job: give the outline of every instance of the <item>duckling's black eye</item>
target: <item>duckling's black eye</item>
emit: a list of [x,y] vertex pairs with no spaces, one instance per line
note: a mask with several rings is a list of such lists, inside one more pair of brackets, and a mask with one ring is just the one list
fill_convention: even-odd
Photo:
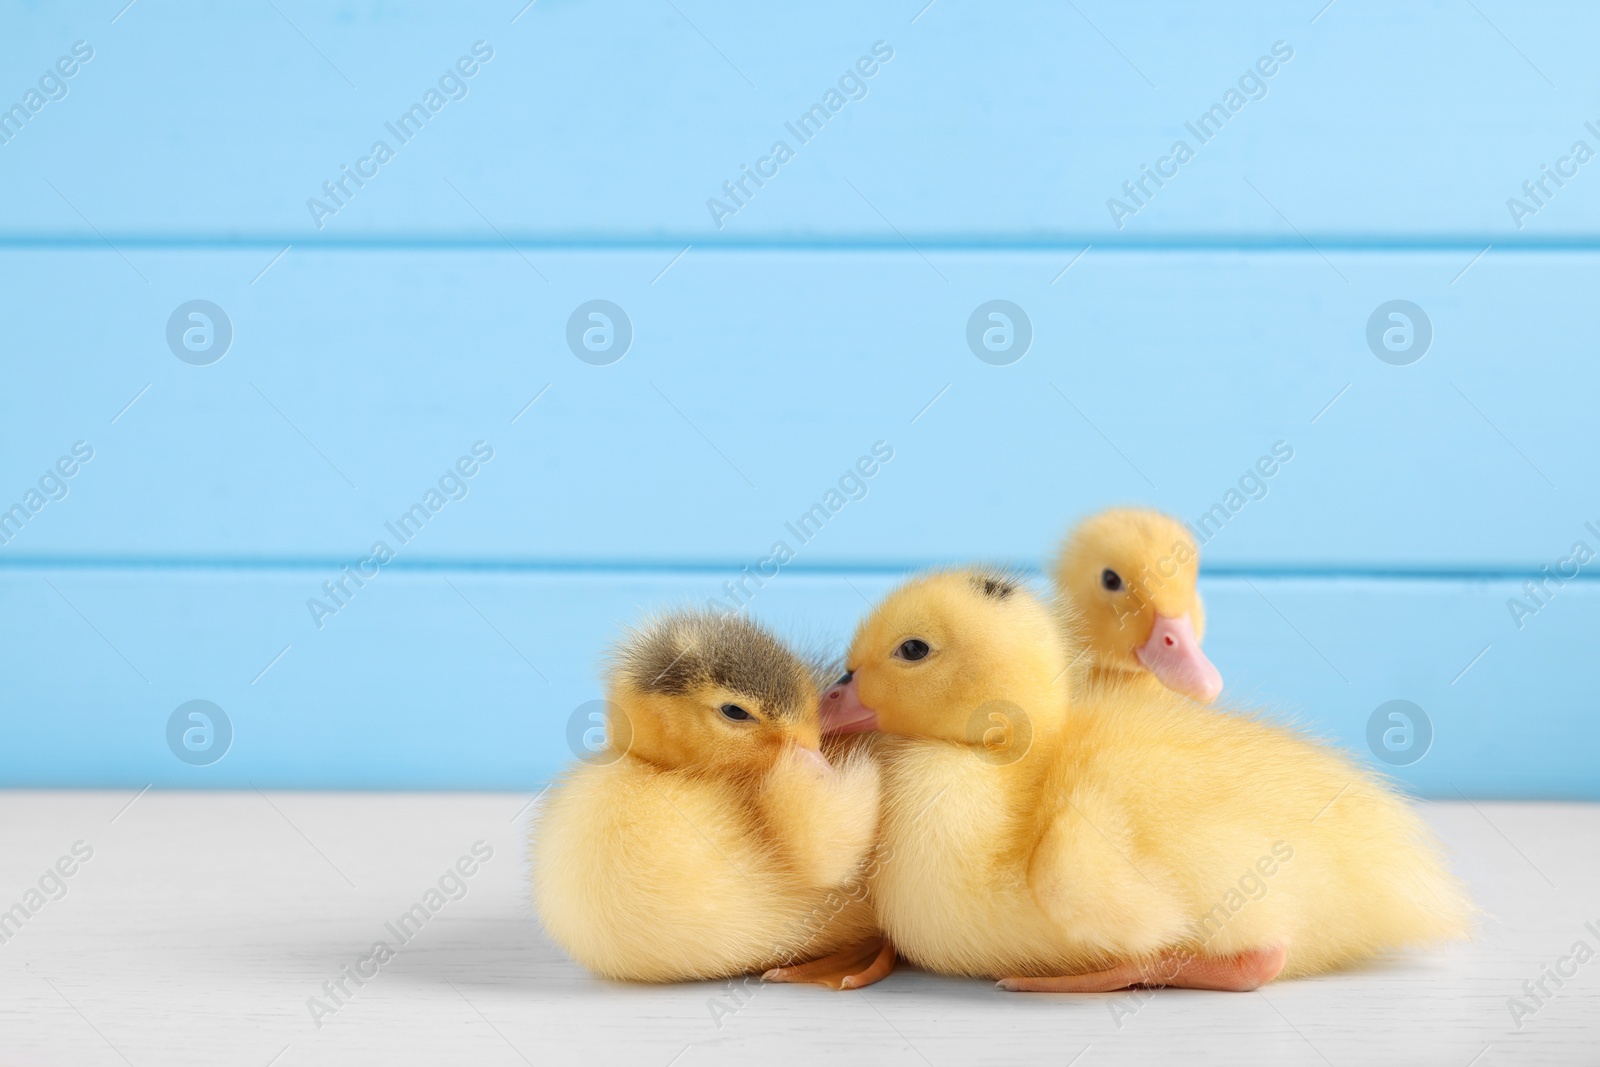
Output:
[[1123,581],[1119,574],[1110,568],[1107,568],[1102,571],[1101,578],[1101,582],[1104,589],[1108,591],[1119,591],[1123,586]]
[[736,704],[728,703],[721,706],[719,710],[725,718],[734,721],[747,721],[753,719],[753,715]]
[[929,654],[930,648],[927,642],[921,639],[913,638],[903,641],[896,649],[893,656],[908,661],[918,661],[923,659]]

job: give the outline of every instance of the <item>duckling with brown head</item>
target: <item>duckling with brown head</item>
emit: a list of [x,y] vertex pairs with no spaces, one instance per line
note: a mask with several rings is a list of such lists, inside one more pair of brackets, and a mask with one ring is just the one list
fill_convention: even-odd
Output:
[[765,629],[742,617],[689,610],[660,616],[631,631],[612,653],[607,686],[608,727],[605,751],[567,771],[551,791],[538,820],[532,851],[535,903],[547,932],[581,964],[612,978],[661,982],[768,972],[768,978],[852,987],[876,981],[893,967],[893,953],[880,938],[860,875],[874,844],[879,804],[879,770],[866,752],[854,752],[832,765],[820,750],[817,668],[809,666]]

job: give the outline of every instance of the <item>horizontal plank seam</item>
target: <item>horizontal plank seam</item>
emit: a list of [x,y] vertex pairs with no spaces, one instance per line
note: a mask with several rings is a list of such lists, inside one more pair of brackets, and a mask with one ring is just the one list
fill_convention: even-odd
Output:
[[[554,235],[507,232],[506,236],[426,235],[387,235],[316,237],[301,232],[220,236],[139,234],[108,231],[106,237],[57,234],[0,234],[0,252],[9,249],[112,252],[107,241],[119,249],[279,251],[288,243],[304,251],[433,251],[494,252],[512,256],[519,250],[590,252],[680,252],[691,243],[697,254],[767,252],[881,252],[915,258],[903,241],[864,237],[715,237],[702,233],[653,236]],[[1306,236],[1219,234],[1118,237],[1100,233],[1028,237],[1011,235],[974,236],[910,234],[918,250],[948,253],[1076,253],[1092,243],[1097,254],[1168,252],[1254,252],[1315,256],[1319,250],[1354,253],[1481,253],[1488,244],[1498,253],[1600,253],[1600,234],[1552,235],[1495,234],[1381,235],[1311,233]]]
[[[1539,566],[1422,567],[1410,565],[1372,565],[1237,563],[1204,566],[1202,578],[1284,580],[1380,580],[1449,582],[1538,580],[1546,577]],[[499,558],[459,559],[398,559],[384,566],[384,572],[491,572],[561,575],[672,575],[722,578],[739,573],[750,561],[593,561]],[[0,558],[0,572],[75,570],[132,571],[181,570],[233,572],[337,571],[351,559],[331,557],[300,557],[41,556]],[[891,577],[960,563],[959,559],[891,562],[789,563],[781,573],[826,578],[862,575]],[[1600,582],[1600,573],[1580,570],[1574,577],[1550,578],[1562,584]],[[1044,568],[1034,563],[1008,563],[1036,579],[1044,576]]]

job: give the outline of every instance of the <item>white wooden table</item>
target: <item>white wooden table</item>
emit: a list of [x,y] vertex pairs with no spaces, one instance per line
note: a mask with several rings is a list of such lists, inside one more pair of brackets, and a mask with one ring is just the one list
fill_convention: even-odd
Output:
[[[1333,977],[1270,986],[1259,995],[1169,991],[1075,997],[1001,993],[986,984],[904,970],[868,990],[842,994],[811,987],[759,986],[735,997],[719,984],[637,988],[596,980],[577,968],[540,934],[527,901],[526,838],[530,796],[497,795],[130,792],[0,792],[0,909],[41,903],[0,946],[0,1065],[193,1064],[292,1067],[305,1064],[638,1064],[654,1067],[791,1062],[822,1064],[1124,1063],[1427,1064],[1461,1067],[1517,1063],[1600,1064],[1600,957],[1587,962],[1537,1005],[1522,988],[1581,941],[1600,950],[1600,806],[1477,802],[1428,805],[1427,811],[1489,917],[1475,943]],[[464,856],[470,870],[403,945],[389,928]],[[1515,996],[1535,1010],[1516,1025],[1507,1002]],[[377,940],[399,949],[382,965],[370,957]],[[337,1002],[323,988],[336,978],[350,991]],[[372,974],[360,985],[344,975],[345,966]],[[65,856],[70,878],[48,875]],[[329,1009],[314,1021],[311,997]]]

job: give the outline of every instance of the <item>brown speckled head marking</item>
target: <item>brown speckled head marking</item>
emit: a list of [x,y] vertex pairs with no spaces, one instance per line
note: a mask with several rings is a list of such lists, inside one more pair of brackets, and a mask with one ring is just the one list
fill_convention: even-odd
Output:
[[816,697],[809,667],[766,629],[740,615],[718,615],[708,611],[688,610],[657,616],[630,632],[614,651],[613,660],[622,681],[642,692],[681,696],[703,687],[715,686],[755,701],[766,715],[779,718],[797,718]]
[[985,596],[1002,601],[1015,592],[1018,586],[1016,580],[1008,574],[996,571],[980,571],[972,575],[971,581],[974,588]]

